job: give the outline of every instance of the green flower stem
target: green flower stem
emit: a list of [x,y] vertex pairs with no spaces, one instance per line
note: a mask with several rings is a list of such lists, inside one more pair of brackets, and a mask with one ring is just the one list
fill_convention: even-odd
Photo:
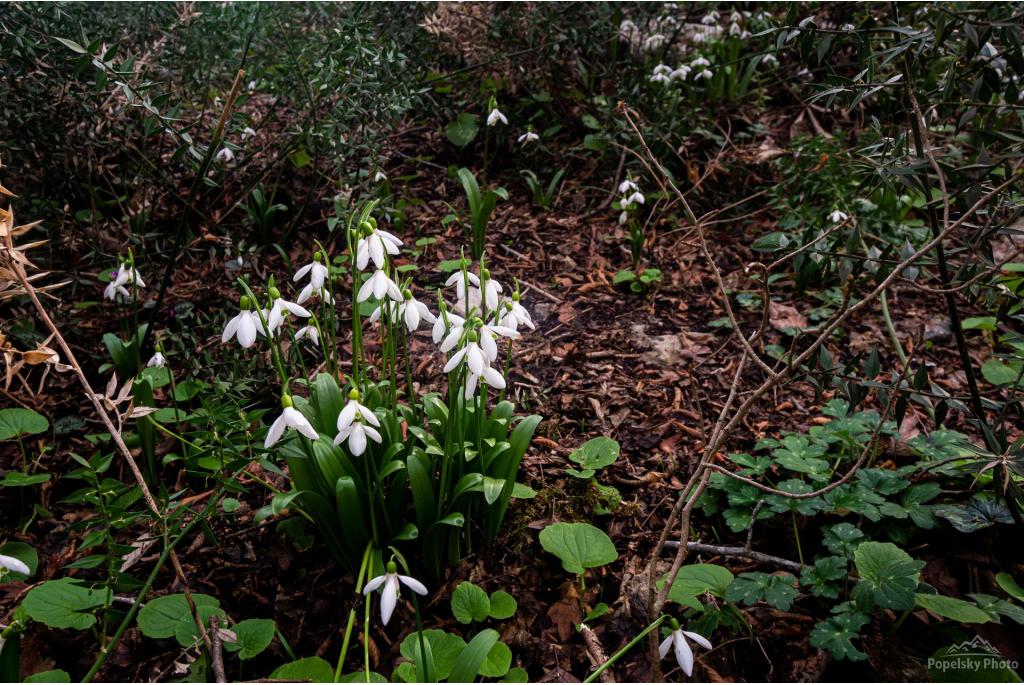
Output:
[[585,679],[581,682],[586,683],[593,683],[606,670],[612,666],[623,656],[651,632],[659,627],[665,620],[667,616],[663,615],[648,626],[640,633],[622,648],[614,654]]
[[[356,609],[354,605],[349,612],[347,623],[342,645],[336,667],[333,682],[339,682],[343,665],[347,655],[356,616]],[[372,547],[369,543],[365,549],[358,576],[355,590],[357,595],[361,594],[365,578],[368,572],[369,562]]]

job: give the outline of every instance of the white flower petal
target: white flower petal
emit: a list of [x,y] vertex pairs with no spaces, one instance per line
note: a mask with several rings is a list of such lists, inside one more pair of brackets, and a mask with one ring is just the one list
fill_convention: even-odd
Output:
[[416,593],[424,596],[428,594],[427,588],[419,581],[409,576],[403,575],[397,575],[402,584],[411,589]]

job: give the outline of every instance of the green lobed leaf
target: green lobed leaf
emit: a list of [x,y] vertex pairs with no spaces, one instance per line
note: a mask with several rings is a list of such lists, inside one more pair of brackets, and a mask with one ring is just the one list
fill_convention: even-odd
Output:
[[454,616],[460,623],[469,624],[474,621],[482,621],[487,618],[491,610],[490,601],[485,591],[470,581],[463,581],[456,587],[451,599],[451,609]]
[[224,648],[228,651],[238,651],[240,659],[244,660],[253,658],[262,652],[270,645],[274,638],[276,630],[275,622],[271,619],[246,619],[233,625],[229,628],[237,637],[237,641],[233,643],[225,643]]
[[99,608],[109,606],[112,596],[110,589],[92,589],[82,586],[79,581],[69,578],[43,582],[30,590],[22,605],[29,617],[52,628],[71,628],[83,631],[95,624],[97,619],[93,612]]
[[[190,609],[184,594],[179,593],[158,597],[147,602],[139,612],[137,619],[139,629],[145,636],[156,639],[165,639],[174,636],[179,623],[186,619],[195,625]],[[219,608],[219,600],[206,594],[193,594],[192,597],[197,609],[204,606]]]
[[514,597],[510,594],[502,590],[498,590],[491,594],[490,599],[490,608],[489,613],[490,617],[499,620],[511,618],[517,612],[517,603]]
[[[334,669],[327,661],[320,657],[314,656],[300,659],[279,666],[270,674],[269,679],[296,682],[306,681],[319,683],[334,682]],[[364,676],[364,672],[359,672],[358,676]],[[357,680],[346,682],[357,682]]]
[[569,456],[570,460],[580,465],[582,469],[593,470],[601,469],[613,464],[620,454],[620,446],[618,442],[610,438],[601,436],[589,440],[571,452]]
[[870,608],[875,606],[900,610],[912,609],[915,604],[915,592],[924,562],[914,560],[904,551],[892,543],[866,542],[858,546],[854,554],[854,562],[861,580],[854,589],[854,598],[859,606]]
[[0,409],[0,441],[6,440],[17,437],[42,433],[48,429],[49,423],[46,417],[30,409],[18,407]]
[[570,523],[560,522],[548,526],[541,531],[539,538],[543,548],[560,559],[565,570],[571,573],[580,574],[584,573],[585,569],[598,567],[614,562],[618,557],[614,544],[604,532],[587,523]]

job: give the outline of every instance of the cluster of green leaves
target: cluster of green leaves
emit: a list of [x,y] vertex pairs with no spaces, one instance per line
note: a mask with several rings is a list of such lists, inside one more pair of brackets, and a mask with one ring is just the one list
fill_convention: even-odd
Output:
[[613,486],[602,484],[597,479],[598,472],[614,463],[620,454],[620,447],[617,441],[603,436],[589,440],[569,454],[569,460],[577,464],[579,468],[569,468],[565,470],[566,475],[586,482],[594,495],[594,512],[599,515],[610,514],[621,505],[622,499],[618,489]]

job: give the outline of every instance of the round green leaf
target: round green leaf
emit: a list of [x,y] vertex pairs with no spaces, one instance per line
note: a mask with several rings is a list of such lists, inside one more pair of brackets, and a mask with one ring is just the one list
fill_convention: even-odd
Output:
[[68,578],[47,581],[33,588],[26,597],[22,605],[29,617],[52,628],[71,628],[83,631],[96,623],[96,616],[91,612],[100,607],[108,606],[111,600],[111,592],[107,589],[91,589],[78,584],[81,582]]
[[505,675],[510,669],[512,658],[512,654],[510,649],[505,643],[498,641],[492,646],[478,671],[479,676],[498,678]]
[[549,526],[542,530],[539,537],[543,548],[560,559],[565,570],[571,573],[582,574],[588,568],[600,567],[616,560],[618,556],[612,540],[602,531],[587,523],[570,523],[560,522]]
[[490,617],[495,619],[502,620],[507,619],[513,616],[517,609],[517,603],[514,597],[510,594],[502,590],[498,590],[490,595]]
[[619,442],[604,436],[591,439],[573,451],[569,456],[570,460],[581,465],[583,469],[597,470],[612,464],[618,458],[620,451]]
[[238,651],[240,659],[246,660],[255,657],[267,648],[274,638],[276,629],[275,622],[271,619],[246,619],[230,627],[237,637],[237,641],[233,643],[225,643],[224,648],[229,651]]
[[680,568],[675,581],[669,591],[668,599],[679,604],[700,609],[700,603],[696,598],[709,591],[719,597],[723,597],[727,589],[734,580],[734,575],[727,569],[721,566],[713,564],[690,564]]
[[[189,647],[197,643],[200,638],[200,632],[190,611],[187,616],[183,617],[174,627],[174,636],[182,647]],[[216,614],[220,626],[227,626],[227,617],[225,612],[217,606],[205,604],[200,606],[197,601],[196,612],[205,627],[209,630],[210,618]]]
[[[179,593],[156,598],[148,602],[139,612],[137,619],[138,626],[145,636],[156,639],[165,639],[174,636],[179,623],[188,620],[194,628],[194,622],[185,595]],[[203,594],[192,594],[197,609],[204,606],[219,607],[219,600],[211,596]]]
[[30,409],[16,407],[0,410],[0,441],[7,440],[15,437],[42,433],[48,429],[49,423],[46,417]]
[[[436,680],[444,680],[450,676],[455,663],[466,646],[466,642],[459,636],[437,629],[428,629],[423,631],[423,638],[428,646],[428,651],[433,657],[433,668],[429,675]],[[400,646],[400,654],[415,665],[419,649],[419,634],[414,631],[404,638]],[[415,676],[412,680],[422,680],[422,675],[413,670]]]
[[[280,680],[296,682],[303,681],[320,683],[327,682],[333,682],[334,676],[334,669],[327,661],[320,657],[314,656],[296,660],[278,667],[270,674],[269,679],[274,680]],[[359,674],[365,676],[364,672]]]
[[232,513],[236,511],[240,508],[241,504],[239,500],[235,498],[228,497],[223,499],[221,503],[221,507],[225,513]]
[[858,546],[854,554],[854,561],[861,580],[854,589],[854,598],[860,606],[868,607],[873,606],[903,610],[912,609],[915,603],[915,594],[923,562],[913,560],[907,553],[892,543],[864,542]]
[[61,669],[55,669],[41,672],[28,676],[24,680],[25,683],[70,683],[70,675],[65,671]]
[[449,141],[459,147],[464,147],[474,140],[477,134],[479,129],[477,118],[474,114],[464,112],[459,114],[455,120],[449,123],[446,129],[446,135]]
[[465,624],[486,619],[490,612],[490,602],[486,592],[471,582],[463,581],[458,585],[453,593],[451,601],[452,613],[459,622]]

